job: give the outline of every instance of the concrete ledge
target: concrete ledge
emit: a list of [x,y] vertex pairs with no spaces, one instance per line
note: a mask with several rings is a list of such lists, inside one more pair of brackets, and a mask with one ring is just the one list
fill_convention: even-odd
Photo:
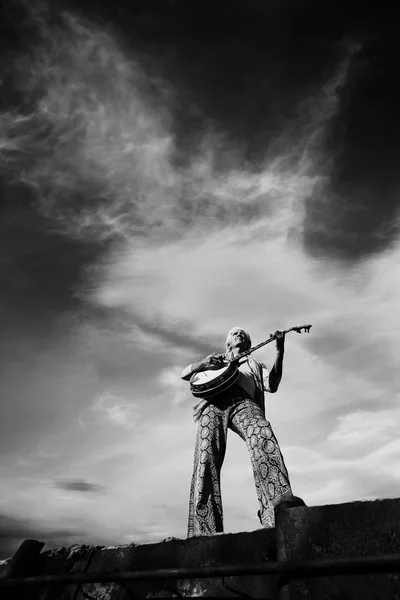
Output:
[[[278,560],[299,560],[326,557],[350,557],[379,555],[400,552],[400,499],[382,500],[320,506],[308,508],[301,507],[282,511],[278,516],[276,529],[278,553]],[[287,586],[286,593],[282,595],[282,599],[298,600],[302,598],[315,598],[320,600],[337,598],[351,600],[393,599],[400,597],[399,574],[372,574],[368,575],[352,575],[329,577],[317,577],[294,581]]]
[[[298,561],[315,558],[374,556],[400,552],[400,499],[310,507],[299,507],[279,510],[276,521],[276,529],[184,539],[171,539],[154,544],[107,547],[75,546],[40,553],[41,573],[47,575],[83,573],[134,571],[232,565],[252,565],[275,560]],[[97,600],[126,600],[134,598],[209,597],[239,597],[287,600],[313,599],[318,600],[341,598],[347,600],[400,599],[399,574],[374,574],[360,575],[311,577],[289,581],[278,591],[278,577],[269,575],[204,578],[176,580],[166,579],[104,584],[85,584],[80,588],[75,584],[71,586],[35,588],[41,600],[76,600],[87,597]],[[0,575],[6,575],[13,562],[9,560],[0,563]]]
[[[85,572],[150,570],[168,568],[186,568],[202,566],[217,566],[227,564],[253,564],[276,559],[275,530],[262,529],[252,532],[199,537],[184,540],[178,539],[153,544],[112,547],[96,547],[90,556],[91,546],[74,546],[45,552],[46,560],[44,574],[78,573]],[[254,598],[276,598],[276,576],[261,576],[214,578],[207,579],[163,580],[157,581],[151,580],[134,582],[123,584],[86,584],[82,587],[86,593],[96,599],[119,600],[127,598],[160,598],[186,596],[242,597],[248,595]],[[57,588],[41,590],[41,600],[58,600],[64,597]]]

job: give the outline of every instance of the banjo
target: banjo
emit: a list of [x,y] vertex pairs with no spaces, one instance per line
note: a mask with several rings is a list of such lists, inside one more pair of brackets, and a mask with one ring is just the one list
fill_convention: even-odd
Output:
[[[212,369],[196,373],[194,373],[190,379],[190,391],[194,397],[206,398],[210,398],[219,394],[226,390],[236,382],[240,375],[239,366],[241,364],[239,361],[251,353],[278,338],[272,334],[269,339],[241,353],[233,359],[227,359],[225,353],[219,356],[224,359],[225,366],[220,369]],[[285,334],[291,331],[295,331],[300,334],[304,329],[308,334],[312,325],[304,325],[290,328],[282,332]]]

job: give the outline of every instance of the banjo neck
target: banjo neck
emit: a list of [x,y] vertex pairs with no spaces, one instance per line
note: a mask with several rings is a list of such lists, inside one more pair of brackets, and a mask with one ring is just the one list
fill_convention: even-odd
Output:
[[[194,397],[206,399],[211,398],[220,394],[230,388],[237,380],[240,374],[238,364],[240,360],[256,350],[278,338],[275,334],[270,336],[267,340],[243,352],[233,359],[227,359],[225,353],[219,356],[224,359],[225,365],[222,369],[213,369],[200,372],[194,372],[190,380],[191,390]],[[283,332],[285,334],[291,331],[296,331],[300,334],[303,329],[308,333],[312,325],[304,325],[300,327],[293,327]]]
[[[236,362],[247,356],[258,349],[277,339],[277,335],[271,335],[268,339],[255,346],[254,346],[247,350],[241,353],[233,359],[226,359],[230,362]],[[297,331],[295,332],[300,333],[304,329],[308,334],[312,325],[305,325],[301,326],[295,326],[283,331],[284,335],[292,331]]]

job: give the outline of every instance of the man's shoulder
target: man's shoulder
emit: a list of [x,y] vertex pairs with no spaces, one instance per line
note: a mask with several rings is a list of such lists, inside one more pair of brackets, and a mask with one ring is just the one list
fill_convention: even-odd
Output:
[[257,366],[258,368],[269,371],[268,370],[267,365],[266,367],[265,363],[258,361],[252,357],[252,359]]

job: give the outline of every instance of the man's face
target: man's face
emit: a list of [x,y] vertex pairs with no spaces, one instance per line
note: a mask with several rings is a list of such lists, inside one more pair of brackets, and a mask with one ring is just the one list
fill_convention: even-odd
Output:
[[238,348],[240,349],[246,346],[247,341],[247,337],[244,331],[240,329],[235,329],[230,335],[230,344],[232,348]]

